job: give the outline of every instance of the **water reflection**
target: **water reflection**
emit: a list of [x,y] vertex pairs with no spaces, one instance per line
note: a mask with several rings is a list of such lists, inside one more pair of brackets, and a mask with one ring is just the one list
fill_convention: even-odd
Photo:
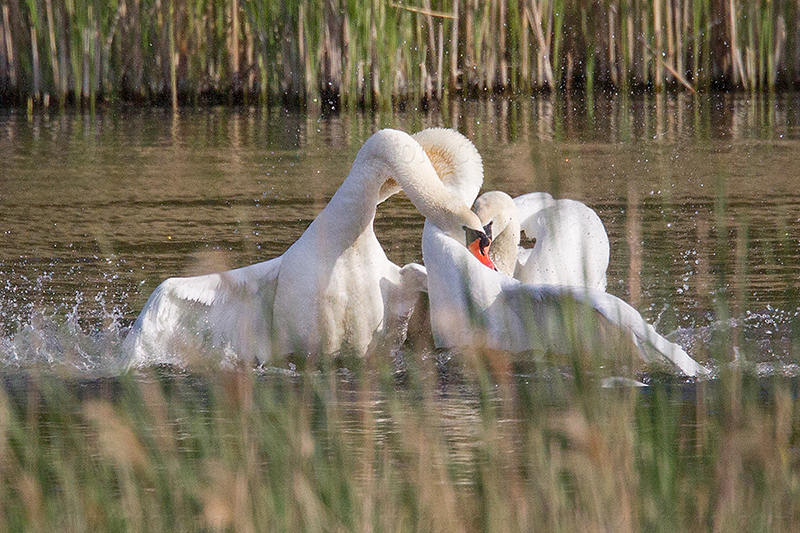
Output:
[[[486,170],[485,189],[501,189],[513,195],[539,190],[584,201],[598,211],[610,235],[612,250],[608,290],[632,302],[664,332],[680,329],[690,339],[731,317],[746,331],[751,322],[761,360],[794,358],[785,335],[795,322],[800,278],[800,204],[793,169],[800,168],[800,98],[796,96],[753,97],[673,95],[630,97],[499,99],[492,101],[453,101],[425,110],[407,108],[391,112],[325,114],[314,108],[305,113],[284,110],[204,108],[173,112],[161,109],[111,108],[95,115],[72,112],[28,116],[9,109],[0,114],[0,149],[4,156],[0,181],[0,280],[0,329],[5,353],[19,348],[13,336],[23,329],[37,331],[33,317],[69,317],[86,336],[129,324],[156,283],[169,276],[240,266],[279,255],[303,232],[343,180],[361,143],[380,127],[394,127],[411,131],[433,126],[455,127],[471,138],[483,156]],[[420,260],[421,217],[405,198],[393,198],[380,208],[375,227],[391,261],[401,264]],[[762,328],[756,316],[779,322],[779,328]],[[782,338],[770,345],[766,331]]]

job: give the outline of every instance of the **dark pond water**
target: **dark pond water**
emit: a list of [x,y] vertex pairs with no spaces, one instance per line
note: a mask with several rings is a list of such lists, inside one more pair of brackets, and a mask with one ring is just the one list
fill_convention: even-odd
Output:
[[[706,363],[713,331],[734,331],[745,355],[767,369],[794,372],[790,327],[797,317],[800,280],[800,99],[796,96],[754,98],[721,96],[681,97],[503,100],[451,104],[442,109],[330,115],[281,110],[211,108],[179,111],[115,108],[89,113],[27,114],[12,110],[0,111],[0,366],[13,367],[42,363],[102,374],[114,370],[119,342],[153,288],[167,276],[208,272],[250,264],[279,255],[301,234],[344,179],[361,144],[378,128],[393,127],[413,132],[433,125],[457,128],[472,139],[485,160],[484,190],[500,189],[514,195],[538,190],[581,200],[598,211],[612,240],[608,291],[632,303],[650,321]],[[421,260],[420,239],[423,220],[407,199],[397,196],[380,207],[375,227],[390,259],[399,264]]]

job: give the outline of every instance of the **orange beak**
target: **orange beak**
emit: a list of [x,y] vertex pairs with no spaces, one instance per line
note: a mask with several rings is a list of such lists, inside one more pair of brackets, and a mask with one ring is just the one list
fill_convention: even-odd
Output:
[[488,239],[484,236],[479,237],[467,246],[468,250],[484,265],[496,271],[497,269],[488,255],[489,244],[487,244]]

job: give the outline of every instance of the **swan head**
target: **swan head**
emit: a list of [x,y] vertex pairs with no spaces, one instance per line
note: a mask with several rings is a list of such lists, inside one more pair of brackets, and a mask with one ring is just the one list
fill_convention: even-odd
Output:
[[492,222],[485,226],[483,231],[475,230],[464,226],[466,237],[466,244],[469,251],[483,264],[493,270],[498,270],[489,255],[489,250],[491,243],[491,228]]
[[498,270],[512,277],[516,267],[518,248],[520,241],[520,228],[517,208],[512,198],[505,193],[498,191],[490,191],[480,196],[473,205],[473,210],[485,228],[490,228],[490,245],[488,249],[489,257]]
[[469,140],[458,132],[444,129],[428,129],[411,136],[399,130],[385,129],[375,133],[366,141],[357,155],[354,167],[362,176],[370,176],[373,183],[379,185],[375,190],[379,203],[401,188],[425,218],[456,241],[466,234],[467,240],[466,244],[477,258],[485,265],[495,268],[488,256],[488,250],[491,240],[479,218],[469,208],[482,183],[482,164],[477,151]]

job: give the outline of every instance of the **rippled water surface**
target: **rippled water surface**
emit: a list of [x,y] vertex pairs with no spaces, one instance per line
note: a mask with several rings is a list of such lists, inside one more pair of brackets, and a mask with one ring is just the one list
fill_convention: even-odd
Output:
[[[241,108],[181,110],[110,108],[93,113],[27,114],[0,109],[0,437],[0,517],[12,530],[45,529],[48,523],[80,529],[191,529],[321,529],[383,529],[478,530],[540,529],[671,530],[750,529],[795,530],[800,452],[797,349],[800,329],[800,98],[682,97],[570,99],[453,103],[442,109],[342,114]],[[513,195],[539,190],[580,200],[597,210],[611,238],[608,291],[632,303],[653,324],[716,373],[714,379],[689,382],[651,370],[639,375],[651,387],[610,389],[573,367],[508,360],[489,353],[481,360],[407,346],[402,357],[292,369],[303,360],[279,361],[273,367],[221,369],[216,365],[163,366],[120,374],[120,343],[151,291],[167,276],[213,272],[281,255],[305,229],[343,181],[361,144],[380,127],[395,127],[411,132],[431,126],[457,127],[475,143],[485,163],[484,190],[501,189]],[[389,257],[398,264],[421,260],[422,217],[400,194],[379,207],[375,230]]]
[[[791,364],[791,325],[797,316],[797,291],[800,284],[800,102],[797,98],[657,97],[637,99],[559,100],[534,99],[463,103],[426,111],[339,114],[253,109],[194,109],[179,112],[117,108],[88,113],[33,114],[4,110],[0,115],[0,362],[7,366],[47,363],[103,373],[114,369],[120,339],[153,288],[166,277],[242,266],[279,255],[299,236],[343,181],[362,142],[381,126],[413,131],[432,126],[454,127],[469,136],[484,158],[486,177],[483,190],[500,189],[514,195],[537,190],[581,200],[598,211],[612,240],[608,290],[628,301],[703,361],[714,331],[735,331],[750,357],[762,363]],[[420,241],[423,220],[406,198],[394,197],[380,207],[375,227],[390,259],[400,264],[421,260]]]

